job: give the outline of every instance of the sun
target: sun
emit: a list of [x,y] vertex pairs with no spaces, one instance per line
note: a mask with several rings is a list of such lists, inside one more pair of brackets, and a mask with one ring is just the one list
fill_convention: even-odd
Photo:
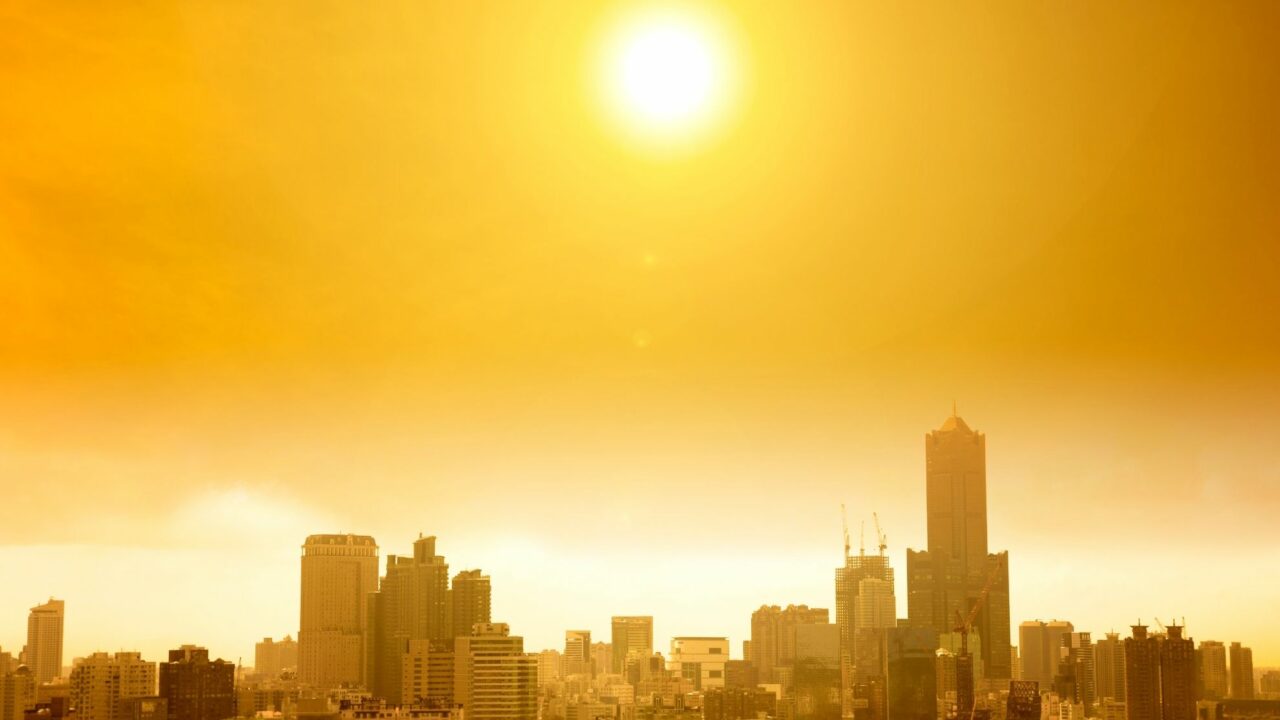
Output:
[[730,94],[732,79],[723,34],[710,19],[689,11],[665,10],[631,16],[622,21],[606,46],[603,80],[605,92],[615,113],[632,129],[649,136],[687,135],[706,127],[722,113]]

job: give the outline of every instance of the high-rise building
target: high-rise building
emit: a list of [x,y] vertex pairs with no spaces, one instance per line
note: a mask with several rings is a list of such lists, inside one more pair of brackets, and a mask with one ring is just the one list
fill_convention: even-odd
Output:
[[0,720],[24,720],[24,714],[27,708],[35,704],[36,700],[36,685],[34,676],[28,667],[24,665],[13,668],[7,666],[0,669]]
[[1170,624],[1166,629],[1166,637],[1159,643],[1161,708],[1162,720],[1196,720],[1196,673],[1194,640],[1183,637],[1183,626]]
[[671,640],[671,649],[666,668],[692,683],[695,690],[704,690],[716,687],[723,687],[725,683],[724,673],[726,662],[729,658],[729,640],[724,637],[676,637]]
[[399,696],[401,704],[423,706],[433,708],[453,708],[456,657],[453,651],[454,639],[445,641],[420,639],[412,639],[407,642],[407,648],[401,663],[401,688]]
[[159,664],[159,696],[167,702],[168,720],[225,720],[236,717],[235,664],[221,659],[210,661],[207,649],[191,645],[185,645],[178,649],[169,651],[168,661]]
[[1160,640],[1149,634],[1145,625],[1133,625],[1132,636],[1124,640],[1124,650],[1126,685],[1125,707],[1127,720],[1158,720],[1162,719],[1160,676]]
[[828,624],[829,610],[820,608],[810,608],[805,605],[789,605],[785,608],[775,605],[765,605],[753,612],[751,619],[751,641],[752,663],[760,682],[769,683],[779,682],[774,668],[791,666],[796,656],[796,628],[801,625],[814,624]]
[[449,594],[449,602],[453,637],[470,636],[475,624],[489,624],[491,620],[491,586],[490,577],[477,570],[464,570],[454,576]]
[[563,655],[564,671],[566,675],[590,675],[592,667],[590,651],[591,645],[591,634],[589,630],[568,630],[565,634],[565,647]]
[[537,682],[539,687],[558,681],[563,677],[563,658],[559,651],[552,649],[546,649],[537,654]]
[[538,660],[536,656],[524,654],[522,637],[510,636],[507,624],[483,624],[477,626],[471,636],[455,639],[455,703],[461,705],[468,720],[537,720],[537,680]]
[[1006,708],[1006,720],[1041,720],[1042,702],[1037,681],[1014,680],[1010,682]]
[[[861,551],[858,555],[846,555],[844,566],[835,570],[836,600],[836,623],[840,629],[841,687],[841,715],[848,715],[854,712],[855,699],[878,704],[860,714],[883,720],[885,630],[896,625],[893,594],[894,572],[885,554],[868,555]],[[866,682],[874,678],[877,682]]]
[[1230,697],[1234,699],[1252,699],[1254,695],[1254,684],[1252,654],[1251,648],[1245,647],[1238,642],[1232,642],[1229,649],[1230,661]]
[[611,637],[612,653],[612,672],[616,674],[624,673],[629,659],[633,657],[643,659],[650,657],[653,652],[653,616],[613,616],[612,621],[612,633]]
[[1125,665],[1124,644],[1117,633],[1107,633],[1104,639],[1095,642],[1095,683],[1096,695],[1099,700],[1109,699],[1123,704],[1125,697]]
[[1200,641],[1196,654],[1198,672],[1197,683],[1198,689],[1197,700],[1219,700],[1228,697],[1229,683],[1226,646],[1222,642],[1209,640]]
[[48,682],[60,676],[62,671],[63,633],[65,614],[65,601],[51,599],[47,603],[31,608],[28,618],[26,652],[25,663],[31,671],[37,685]]
[[444,557],[436,553],[436,537],[420,535],[414,543],[412,557],[387,554],[386,571],[378,591],[369,597],[369,649],[368,688],[373,695],[392,705],[400,705],[402,701],[403,676],[402,665],[411,640],[445,641],[453,638],[453,627],[447,623],[447,602],[449,586],[449,569]]
[[[1280,695],[1280,670],[1268,670],[1262,673],[1260,680],[1260,688],[1261,692],[1268,696],[1274,696]],[[1280,698],[1272,697],[1272,699],[1280,699]]]
[[1058,672],[1063,644],[1062,637],[1073,632],[1074,628],[1070,622],[1057,620],[1047,621],[1024,621],[1019,627],[1019,650],[1021,666],[1021,676],[1023,680],[1037,682],[1041,688],[1050,688]]
[[1069,632],[1061,635],[1060,659],[1057,671],[1057,679],[1061,681],[1058,690],[1059,697],[1066,701],[1082,706],[1087,716],[1092,717],[1096,698],[1095,669],[1095,654],[1090,632]]
[[991,554],[988,550],[986,499],[986,436],[971,429],[954,411],[941,427],[925,436],[927,521],[927,550],[907,552],[908,616],[912,625],[933,627],[939,634],[951,631],[957,613],[966,616],[990,582],[988,594],[973,623],[981,639],[981,660],[987,677],[1004,680],[1011,676],[1008,567],[1007,553]]
[[155,662],[144,661],[138,652],[119,652],[112,655],[102,652],[97,652],[77,661],[71,672],[68,684],[69,703],[74,710],[76,720],[118,720],[119,701],[123,698],[152,696],[156,695],[157,671]]
[[937,713],[937,682],[936,677],[938,640],[936,631],[928,627],[902,626],[887,630],[887,712],[889,720],[935,720]]
[[297,671],[298,655],[298,643],[288,635],[277,641],[267,637],[255,645],[255,664],[254,671],[258,674],[273,678],[280,676],[284,671]]
[[377,590],[378,548],[372,536],[344,535],[313,535],[308,537],[302,548],[300,622],[298,637],[298,675],[301,682],[318,687],[354,686],[366,682],[368,595]]
[[592,672],[593,675],[599,675],[610,674],[612,667],[612,647],[610,643],[598,642],[594,642],[590,648],[590,656]]
[[818,718],[835,716],[841,709],[841,696],[840,634],[838,623],[798,623],[790,629],[794,639],[789,680],[790,692],[784,693],[794,699],[796,718]]

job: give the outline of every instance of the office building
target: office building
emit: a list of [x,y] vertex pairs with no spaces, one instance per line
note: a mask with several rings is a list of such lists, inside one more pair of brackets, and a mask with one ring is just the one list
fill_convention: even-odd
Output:
[[988,553],[985,436],[973,430],[954,412],[939,429],[925,436],[927,521],[927,550],[907,552],[908,615],[911,625],[932,627],[941,634],[952,630],[957,613],[965,617],[989,584],[987,595],[973,623],[981,639],[981,660],[987,677],[1004,680],[1011,676],[1008,565],[1007,553]]
[[367,649],[368,595],[377,590],[378,548],[372,536],[342,535],[312,535],[307,538],[302,549],[300,620],[298,639],[298,678],[305,684],[322,688],[359,685],[367,681],[366,655]]
[[667,668],[692,684],[695,691],[725,686],[725,664],[729,657],[729,643],[726,637],[676,637],[671,640],[671,650],[667,662]]
[[225,720],[236,716],[235,664],[221,659],[210,661],[207,649],[191,645],[185,645],[178,649],[169,651],[168,661],[159,664],[159,695],[167,704],[168,720]]
[[1230,663],[1230,698],[1235,699],[1245,700],[1254,698],[1254,684],[1252,654],[1251,648],[1244,647],[1238,642],[1232,642],[1229,649]]
[[1094,646],[1089,632],[1069,632],[1061,635],[1060,660],[1058,666],[1055,687],[1060,698],[1073,704],[1081,706],[1087,716],[1091,716],[1096,699]]
[[72,669],[68,683],[68,700],[77,720],[118,720],[119,703],[122,698],[156,696],[157,671],[155,662],[144,661],[138,652],[119,652],[112,655],[102,652],[97,652],[79,660]]
[[401,664],[412,640],[445,641],[453,638],[453,627],[448,623],[447,602],[449,587],[449,569],[444,557],[436,553],[436,537],[420,535],[413,545],[413,555],[409,557],[387,554],[385,574],[378,591],[369,596],[369,692],[393,706],[402,704],[403,673]]
[[467,720],[536,720],[538,707],[537,698],[537,683],[538,661],[537,656],[524,654],[522,637],[510,636],[507,624],[483,624],[477,626],[471,636],[455,639],[455,678],[454,682],[455,704],[461,706]]
[[564,671],[565,675],[591,675],[592,670],[591,655],[591,634],[589,630],[568,630],[565,634],[565,647],[563,655]]
[[287,635],[278,641],[268,637],[255,645],[255,663],[254,670],[257,674],[271,678],[276,678],[286,672],[296,672],[298,660],[298,643]]
[[453,706],[455,694],[454,686],[456,657],[453,651],[455,641],[412,639],[407,642],[407,649],[401,662],[401,688],[399,697],[403,706],[435,708],[449,708]]
[[63,633],[65,614],[65,601],[51,599],[47,603],[31,608],[28,617],[25,663],[31,671],[37,685],[49,682],[62,674]]
[[625,674],[628,660],[632,658],[646,659],[653,654],[653,616],[614,616],[611,621],[612,669],[613,674]]
[[478,570],[464,570],[455,575],[448,593],[453,637],[470,636],[475,624],[489,624],[491,620],[491,578]]

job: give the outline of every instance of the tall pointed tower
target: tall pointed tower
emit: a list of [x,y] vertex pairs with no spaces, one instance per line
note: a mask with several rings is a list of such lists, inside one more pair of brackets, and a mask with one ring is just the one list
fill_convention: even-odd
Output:
[[968,615],[990,577],[995,574],[989,594],[974,622],[978,643],[970,648],[981,660],[981,676],[1002,679],[1011,678],[1010,631],[1007,553],[988,553],[985,435],[974,430],[953,411],[940,428],[925,435],[927,535],[927,550],[907,551],[908,616],[910,624],[934,628],[945,641],[956,625],[957,614]]

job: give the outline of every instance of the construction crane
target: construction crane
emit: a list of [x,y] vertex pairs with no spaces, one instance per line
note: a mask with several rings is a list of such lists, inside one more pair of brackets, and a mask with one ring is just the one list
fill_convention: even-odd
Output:
[[[1004,556],[1000,555],[991,570],[983,588],[966,617],[961,615],[959,609],[955,611],[957,623],[953,630],[960,635],[960,652],[957,656],[957,712],[963,712],[966,708],[970,710],[969,720],[975,720],[977,704],[973,694],[972,661],[968,649],[968,638],[978,613],[985,602],[1003,566]],[[965,682],[961,682],[961,674],[967,675]]]
[[860,556],[865,556],[865,519],[860,522]]
[[841,509],[844,545],[844,554],[846,561],[850,555],[850,537],[847,520],[847,516],[844,503],[841,503],[840,507]]
[[887,548],[887,537],[881,529],[877,513],[873,511],[873,518],[878,541],[879,555],[883,557]]

